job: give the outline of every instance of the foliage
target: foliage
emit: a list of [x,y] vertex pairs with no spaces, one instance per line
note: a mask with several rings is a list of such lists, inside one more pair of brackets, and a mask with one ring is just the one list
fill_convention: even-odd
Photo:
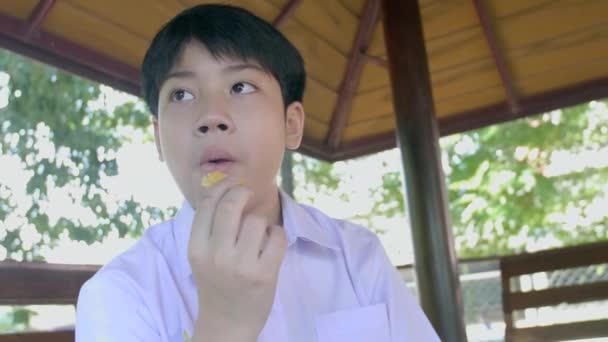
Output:
[[593,215],[592,208],[597,212],[598,207],[608,194],[608,165],[593,165],[593,160],[584,160],[575,155],[597,156],[608,147],[608,110],[603,102],[594,102],[448,137],[441,142],[445,155],[450,208],[459,255],[467,257],[513,253],[541,248],[543,246],[556,247],[608,239],[608,217],[605,210],[603,215]]
[[[102,178],[117,175],[116,151],[131,138],[124,128],[128,126],[140,131],[149,126],[149,117],[142,103],[136,100],[122,104],[111,111],[106,110],[101,85],[7,52],[0,49],[0,71],[10,76],[6,89],[9,93],[7,106],[0,110],[0,150],[3,155],[17,157],[29,178],[26,189],[29,206],[24,215],[15,212],[17,190],[0,183],[0,218],[5,224],[0,227],[0,243],[7,251],[7,257],[19,260],[43,260],[39,252],[41,246],[54,246],[62,234],[67,234],[71,239],[90,243],[103,240],[113,230],[117,230],[120,236],[140,234],[148,222],[144,222],[142,213],[146,212],[154,219],[162,219],[165,215],[155,208],[145,207],[131,199],[117,203],[109,203],[107,190],[101,184]],[[48,214],[50,206],[49,193],[56,189],[67,190],[73,204],[87,209],[97,220],[85,222],[75,218],[63,217],[51,220]],[[19,233],[28,227],[37,229],[40,238],[33,243],[25,244]],[[20,222],[9,228],[7,221]]]
[[[597,157],[608,152],[608,100],[589,103],[447,137],[441,139],[443,161],[448,188],[449,204],[457,251],[460,257],[475,257],[510,254],[538,249],[585,243],[608,239],[608,212],[605,208],[608,202],[608,164],[594,163]],[[372,217],[393,217],[403,215],[405,211],[402,176],[399,170],[378,167],[382,175],[382,185],[369,190],[370,210],[350,218],[364,221],[372,229],[378,231],[378,227],[373,227]],[[312,195],[329,192],[340,192],[343,175],[337,173],[333,165],[315,160],[303,158],[296,161],[296,170],[305,175],[295,187],[307,187]],[[340,193],[348,203],[348,194]]]
[[0,316],[0,333],[8,333],[22,331],[31,329],[31,318],[38,313],[24,306],[16,306],[11,308],[4,316]]

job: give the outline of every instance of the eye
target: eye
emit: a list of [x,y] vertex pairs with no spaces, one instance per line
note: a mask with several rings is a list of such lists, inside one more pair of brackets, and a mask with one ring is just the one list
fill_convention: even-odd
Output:
[[231,89],[231,93],[238,94],[248,94],[254,92],[256,89],[256,87],[249,83],[245,82],[238,82],[233,85]]
[[194,98],[193,94],[185,90],[181,89],[180,89],[173,92],[172,92],[171,96],[171,100],[175,102],[179,102],[191,100]]

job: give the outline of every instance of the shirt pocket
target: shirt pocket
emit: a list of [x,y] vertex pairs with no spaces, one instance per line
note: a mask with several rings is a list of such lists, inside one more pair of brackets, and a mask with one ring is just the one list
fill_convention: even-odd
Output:
[[390,342],[390,335],[386,305],[382,303],[354,309],[335,312],[320,315],[315,318],[315,324],[318,338],[318,342],[339,342],[343,341],[354,342]]

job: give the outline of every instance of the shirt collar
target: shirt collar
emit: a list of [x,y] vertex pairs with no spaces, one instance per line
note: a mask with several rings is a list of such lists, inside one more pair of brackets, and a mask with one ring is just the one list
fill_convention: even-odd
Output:
[[286,231],[289,247],[299,239],[309,241],[330,249],[337,250],[341,250],[332,231],[327,226],[322,224],[303,206],[297,203],[286,193],[280,190],[280,194],[282,207],[283,225]]
[[[288,195],[279,189],[282,210],[283,224],[288,240],[288,247],[291,247],[298,240],[310,241],[320,246],[334,250],[341,250],[332,231],[325,226],[321,225],[313,215],[301,205],[297,203]],[[185,200],[184,200],[180,209],[172,221],[173,225],[172,228],[178,256],[178,271],[185,277],[190,276],[192,272],[188,259],[187,254],[188,245],[194,213],[193,207]]]

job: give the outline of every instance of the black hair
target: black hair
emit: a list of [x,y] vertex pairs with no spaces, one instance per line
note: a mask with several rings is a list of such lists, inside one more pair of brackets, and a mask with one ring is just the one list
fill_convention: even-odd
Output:
[[267,22],[244,9],[228,5],[207,4],[193,7],[182,12],[166,24],[156,35],[147,51],[142,64],[142,84],[143,96],[153,116],[157,116],[160,87],[186,45],[193,40],[197,40],[205,46],[213,57],[219,59],[227,57],[255,62],[272,75],[279,83],[285,108],[294,101],[302,101],[306,76],[303,59],[298,51],[280,32]]

